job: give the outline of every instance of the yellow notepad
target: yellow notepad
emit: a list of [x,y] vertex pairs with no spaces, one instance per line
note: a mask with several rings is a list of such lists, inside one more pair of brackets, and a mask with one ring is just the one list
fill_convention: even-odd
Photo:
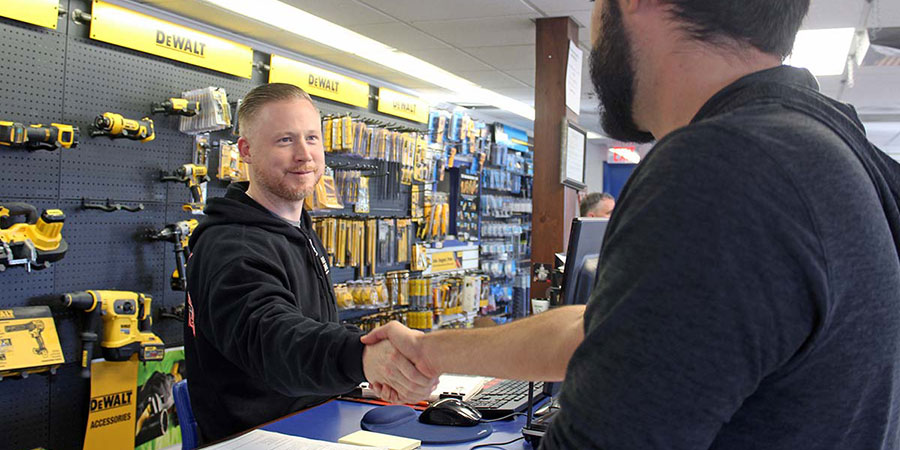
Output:
[[376,447],[383,447],[392,450],[412,450],[421,447],[421,441],[413,439],[385,434],[361,430],[339,438],[338,443]]

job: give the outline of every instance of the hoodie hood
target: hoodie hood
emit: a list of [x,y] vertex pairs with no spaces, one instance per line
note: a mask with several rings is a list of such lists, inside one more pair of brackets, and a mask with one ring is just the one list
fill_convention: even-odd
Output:
[[[296,227],[267,209],[248,196],[246,192],[249,186],[249,181],[229,184],[225,196],[209,199],[204,210],[205,217],[191,235],[188,246],[193,246],[205,231],[218,225],[233,224],[252,225],[273,233],[284,235],[290,238],[302,239],[306,237]],[[304,230],[310,230],[311,220],[308,214],[304,209],[301,218],[301,225]]]

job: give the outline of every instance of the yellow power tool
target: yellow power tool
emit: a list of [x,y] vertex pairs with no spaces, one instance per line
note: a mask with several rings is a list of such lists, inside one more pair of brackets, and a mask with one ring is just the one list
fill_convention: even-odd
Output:
[[[61,210],[55,209],[46,210],[39,216],[35,207],[25,203],[5,203],[0,205],[0,273],[10,266],[24,265],[27,271],[43,269],[49,267],[51,262],[55,262],[63,258],[67,250],[67,244],[61,234],[65,216]],[[25,217],[25,222],[16,222],[17,217]]]
[[170,98],[162,102],[151,104],[151,110],[152,114],[163,113],[167,115],[177,115],[187,117],[191,117],[197,115],[201,110],[199,101],[192,101],[182,98]]
[[184,211],[199,211],[203,209],[204,200],[201,189],[201,184],[209,181],[208,170],[207,166],[196,164],[185,164],[169,174],[162,171],[160,181],[183,182],[189,187],[191,195],[191,203],[183,205]]
[[111,139],[125,138],[142,142],[147,142],[152,141],[155,137],[155,133],[153,120],[147,117],[137,120],[126,118],[119,114],[107,112],[96,117],[92,125],[91,133],[91,137],[107,136]]
[[17,148],[24,148],[31,151],[38,150],[46,150],[51,151],[60,148],[73,148],[77,146],[80,133],[78,127],[70,125],[54,123],[47,125],[38,124],[26,125],[16,122],[0,121],[0,145]]
[[198,220],[192,219],[191,220],[181,221],[168,225],[158,232],[151,230],[148,235],[149,239],[168,242],[175,244],[176,268],[170,280],[172,290],[179,291],[186,291],[187,286],[186,279],[186,256],[190,253],[188,245],[190,236],[198,224]]
[[[90,364],[93,357],[94,343],[98,341],[104,358],[109,361],[126,361],[136,352],[140,361],[161,361],[165,354],[164,342],[152,332],[151,303],[153,299],[149,295],[126,291],[92,290],[82,292],[64,294],[61,299],[64,306],[84,311],[87,315],[84,329],[81,335],[83,345],[82,356],[82,377],[90,379]],[[102,321],[102,339],[98,336]]]

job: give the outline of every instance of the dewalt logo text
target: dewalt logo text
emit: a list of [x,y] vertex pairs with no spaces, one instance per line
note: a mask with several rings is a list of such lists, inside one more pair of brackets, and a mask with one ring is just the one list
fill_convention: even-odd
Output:
[[207,44],[203,42],[174,34],[168,34],[160,30],[156,30],[156,45],[180,51],[186,53],[201,57],[205,57],[205,49]]
[[326,90],[332,92],[337,93],[340,88],[340,82],[338,81],[327,78],[314,75],[310,74],[309,77],[308,82],[310,86]]
[[90,411],[94,412],[131,405],[132,401],[132,391],[124,391],[95,397],[91,398]]
[[416,105],[414,104],[397,101],[392,103],[393,108],[400,111],[404,111],[412,114],[416,114]]

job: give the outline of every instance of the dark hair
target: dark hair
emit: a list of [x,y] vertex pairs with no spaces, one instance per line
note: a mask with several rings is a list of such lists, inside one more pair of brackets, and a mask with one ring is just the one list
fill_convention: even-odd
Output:
[[601,201],[606,200],[614,200],[613,196],[607,193],[594,192],[587,195],[584,198],[580,203],[580,216],[585,216],[597,206]]
[[675,17],[684,24],[684,29],[696,40],[714,45],[723,44],[727,45],[730,41],[751,46],[765,53],[787,57],[792,50],[796,35],[809,8],[810,0],[661,0],[668,5]]
[[258,86],[250,91],[243,99],[237,113],[238,119],[239,133],[245,136],[249,125],[259,113],[260,109],[267,104],[278,101],[282,101],[296,99],[301,99],[309,101],[315,107],[309,94],[302,89],[294,85],[283,83],[271,83]]

